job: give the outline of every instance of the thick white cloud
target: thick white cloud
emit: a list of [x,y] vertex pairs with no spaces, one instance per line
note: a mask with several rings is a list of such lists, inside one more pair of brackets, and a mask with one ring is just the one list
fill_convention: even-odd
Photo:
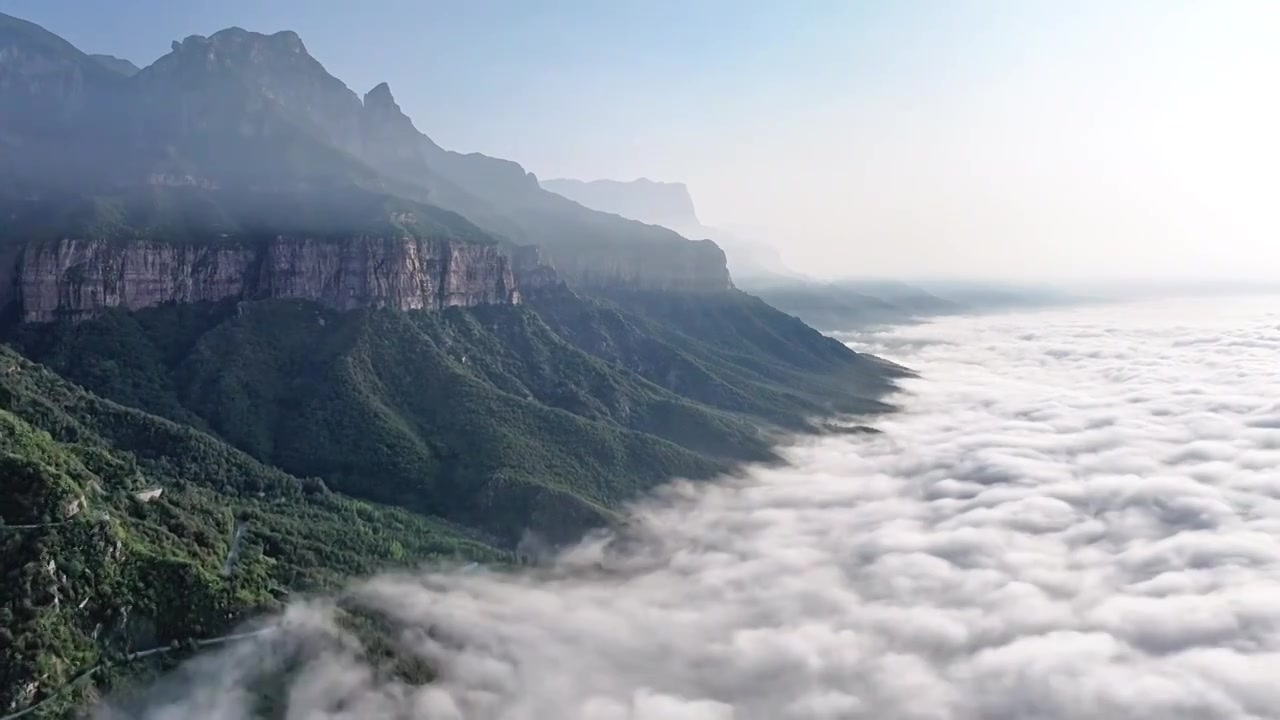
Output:
[[1280,301],[1214,302],[1081,309],[942,321],[857,339],[857,344],[920,370],[923,378],[906,382],[901,414],[878,419],[884,434],[798,441],[788,467],[755,469],[718,484],[676,484],[636,508],[626,536],[591,538],[547,567],[521,574],[455,573],[379,577],[352,590],[354,598],[394,619],[404,647],[439,668],[440,680],[427,687],[409,687],[377,678],[333,637],[323,604],[293,608],[283,632],[200,659],[128,716],[245,718],[250,679],[300,653],[307,659],[287,688],[291,718],[466,718],[480,720],[689,720],[817,718],[973,719],[1068,718],[1280,718],[1280,371]]

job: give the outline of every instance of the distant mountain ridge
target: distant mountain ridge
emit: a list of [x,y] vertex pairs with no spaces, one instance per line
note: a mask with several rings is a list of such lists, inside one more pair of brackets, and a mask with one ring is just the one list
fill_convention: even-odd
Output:
[[734,278],[782,277],[794,275],[785,265],[776,249],[766,242],[747,237],[742,232],[704,226],[698,218],[692,197],[686,185],[678,182],[659,182],[641,178],[634,181],[554,179],[541,181],[542,187],[590,208],[653,225],[663,226],[688,237],[709,239],[726,249],[727,263]]
[[685,183],[652,181],[645,177],[630,181],[621,181],[604,179],[588,181],[569,179],[549,179],[540,181],[543,188],[572,199],[590,208],[653,224],[661,225],[682,233],[703,228],[697,216],[692,197]]

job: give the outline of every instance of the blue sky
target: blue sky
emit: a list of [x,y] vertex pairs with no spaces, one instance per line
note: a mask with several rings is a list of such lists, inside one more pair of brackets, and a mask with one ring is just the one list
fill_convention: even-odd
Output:
[[1280,106],[1274,84],[1280,61],[1280,3],[1273,0],[796,0],[448,0],[0,0],[0,10],[37,22],[89,52],[113,53],[143,65],[166,53],[172,41],[234,25],[257,31],[296,30],[314,56],[359,94],[385,80],[418,127],[446,147],[514,159],[540,176],[687,181],[704,223],[747,227],[779,248],[792,266],[817,274],[972,275],[1029,278],[1140,274],[1280,277],[1280,226],[1270,188],[1280,184]]

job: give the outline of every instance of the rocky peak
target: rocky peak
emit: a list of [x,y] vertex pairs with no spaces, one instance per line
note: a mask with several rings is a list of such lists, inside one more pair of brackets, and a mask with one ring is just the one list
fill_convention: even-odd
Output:
[[388,83],[382,81],[365,94],[364,99],[364,105],[367,110],[389,111],[400,112],[400,108],[395,100]]
[[341,81],[327,72],[320,62],[308,54],[300,37],[290,30],[267,35],[234,27],[219,31],[208,37],[193,35],[173,44],[172,51],[138,74],[138,81],[152,94],[188,94],[220,99],[231,93],[250,93],[250,97],[227,99],[232,107],[252,107],[264,100],[317,139],[350,153],[358,152],[360,144],[360,120],[362,109],[361,99]]
[[171,46],[172,52],[202,55],[232,62],[258,62],[276,55],[283,58],[292,55],[305,55],[313,62],[319,63],[309,56],[301,39],[295,32],[286,30],[268,35],[233,26],[219,31],[210,36],[190,35],[180,42],[174,41]]
[[384,173],[421,185],[430,185],[431,173],[423,156],[424,138],[396,102],[387,83],[382,82],[364,95],[361,122],[362,158]]
[[[403,113],[386,82],[382,82],[366,93],[363,99],[363,111],[366,143],[372,139],[384,142],[393,142],[402,143],[411,147],[417,145],[423,138],[407,115]],[[370,138],[371,134],[381,136],[376,138]]]

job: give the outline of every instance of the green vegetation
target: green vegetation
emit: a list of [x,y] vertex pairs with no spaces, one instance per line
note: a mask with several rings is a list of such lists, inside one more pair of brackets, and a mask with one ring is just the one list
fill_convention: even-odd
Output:
[[[344,498],[329,491],[320,480],[301,480],[264,465],[204,433],[92,395],[0,347],[0,578],[0,710],[19,709],[44,698],[90,667],[106,663],[92,678],[101,688],[128,676],[121,660],[127,652],[222,634],[246,616],[274,607],[285,592],[331,587],[344,578],[435,557],[500,560],[507,556],[453,525],[421,515]],[[241,549],[228,576],[222,573],[237,522],[246,526]],[[89,684],[52,703],[50,718],[75,705]],[[137,495],[157,488],[163,493],[145,502]]]
[[514,543],[527,529],[560,541],[609,520],[621,503],[672,477],[708,478],[738,461],[771,461],[769,429],[810,430],[814,414],[881,411],[885,406],[868,398],[885,391],[885,369],[743,293],[696,296],[633,295],[605,302],[558,292],[525,307],[494,306],[437,313],[366,310],[340,314],[300,301],[161,306],[133,314],[115,310],[87,322],[19,327],[11,338],[26,354],[103,396],[213,433],[259,460],[301,477],[318,477],[339,492],[450,519]]
[[377,311],[331,312],[302,301],[159,307],[137,313],[112,312],[86,323],[21,327],[13,339],[28,354],[96,392],[178,421],[209,429],[252,456],[300,476],[317,476],[341,492],[446,517],[515,541],[527,528],[556,539],[571,539],[588,526],[607,522],[621,503],[674,476],[706,477],[724,470],[731,461],[772,459],[767,437],[747,418],[697,404],[632,372],[584,352],[556,333],[531,308],[498,306],[438,313]]
[[854,354],[842,345],[750,295],[735,291],[716,293],[614,292],[586,302],[562,294],[537,299],[532,305],[547,324],[579,348],[612,364],[630,369],[654,383],[698,403],[755,418],[791,431],[812,431],[814,416],[845,413],[856,414],[882,412],[889,407],[876,399],[888,391],[891,380],[906,371],[872,357]]

